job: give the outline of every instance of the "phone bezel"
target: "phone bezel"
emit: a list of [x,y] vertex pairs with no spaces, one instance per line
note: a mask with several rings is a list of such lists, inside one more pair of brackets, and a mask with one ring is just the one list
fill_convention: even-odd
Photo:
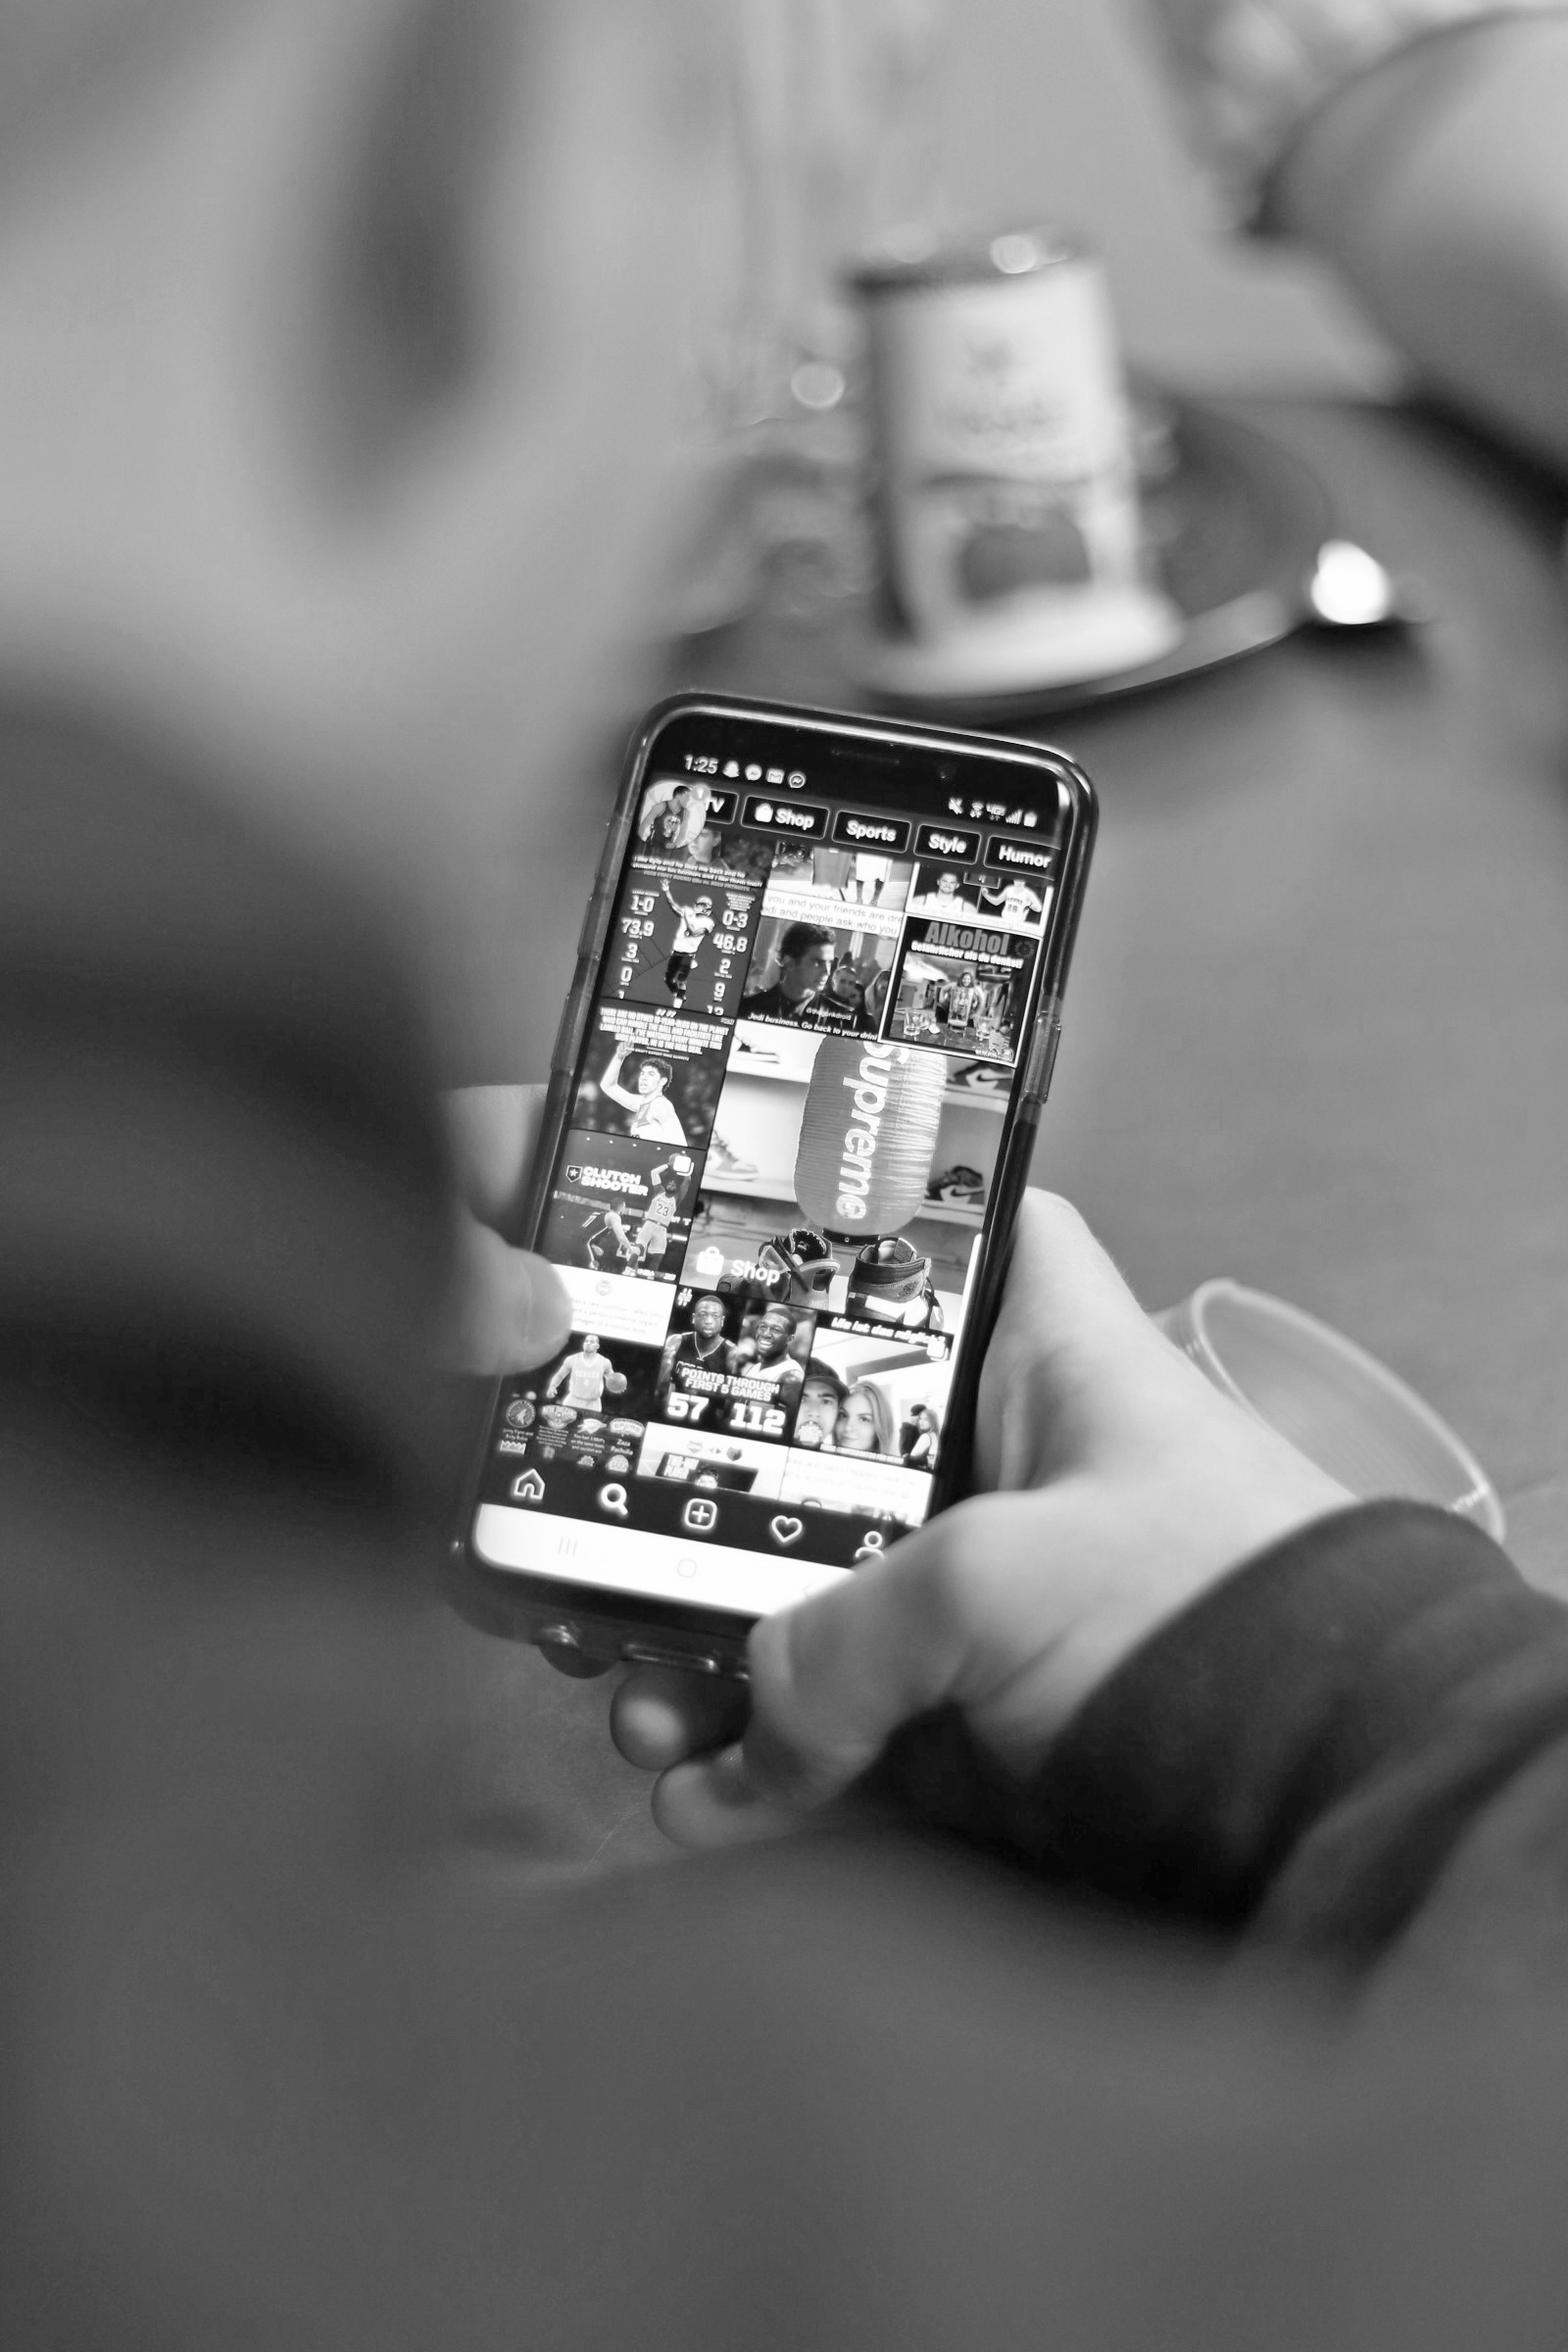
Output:
[[[661,740],[675,722],[692,720],[797,731],[827,738],[875,764],[889,755],[928,760],[939,778],[956,783],[965,764],[1030,770],[1065,795],[1060,870],[1007,1105],[964,1331],[956,1352],[945,1425],[959,1441],[947,1446],[933,1484],[931,1517],[967,1491],[976,1392],[987,1340],[994,1325],[1059,1034],[1060,1011],[1098,818],[1094,789],[1081,767],[1059,749],[1022,740],[736,697],[688,692],[669,695],[646,713],[630,743],[581,933],[575,971],[552,1053],[550,1080],[530,1178],[505,1238],[533,1249],[545,1218],[554,1164],[575,1092],[576,1071],[646,775]],[[547,1646],[560,1663],[586,1673],[627,1657],[743,1675],[746,1642],[755,1617],[492,1565],[478,1554],[470,1541],[503,1380],[489,1384],[459,1531],[450,1547],[449,1591],[459,1611],[482,1630]]]

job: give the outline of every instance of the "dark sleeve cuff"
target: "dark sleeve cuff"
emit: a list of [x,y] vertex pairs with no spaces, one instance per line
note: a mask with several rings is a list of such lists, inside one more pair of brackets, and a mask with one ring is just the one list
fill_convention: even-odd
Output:
[[[1030,1843],[1038,1860],[1079,1887],[1216,1930],[1237,1930],[1270,1908],[1301,1943],[1362,1957],[1398,1930],[1490,1795],[1545,1743],[1568,1733],[1568,1610],[1527,1587],[1499,1548],[1466,1521],[1429,1506],[1392,1501],[1357,1507],[1312,1524],[1233,1574],[1135,1653],[1068,1726],[1030,1794]],[[1302,1872],[1311,1891],[1293,1903],[1281,1894]]]

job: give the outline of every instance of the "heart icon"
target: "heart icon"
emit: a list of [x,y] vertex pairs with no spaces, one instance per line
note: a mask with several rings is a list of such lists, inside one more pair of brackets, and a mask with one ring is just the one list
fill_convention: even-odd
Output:
[[769,1531],[777,1544],[786,1546],[797,1541],[803,1532],[804,1523],[797,1518],[776,1516],[769,1521]]

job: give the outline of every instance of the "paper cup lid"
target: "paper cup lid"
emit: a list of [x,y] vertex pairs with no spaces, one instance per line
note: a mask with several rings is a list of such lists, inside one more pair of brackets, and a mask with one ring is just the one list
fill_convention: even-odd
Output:
[[1485,1471],[1461,1439],[1420,1396],[1371,1354],[1301,1309],[1223,1277],[1205,1282],[1183,1303],[1154,1319],[1215,1384],[1266,1421],[1359,1499],[1396,1495],[1429,1501],[1466,1515],[1497,1540],[1505,1532],[1502,1506]]

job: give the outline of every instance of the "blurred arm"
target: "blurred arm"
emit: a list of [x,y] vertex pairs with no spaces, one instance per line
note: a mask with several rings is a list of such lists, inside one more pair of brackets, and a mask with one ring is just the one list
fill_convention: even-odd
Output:
[[944,1511],[875,1563],[754,1628],[749,1655],[752,1721],[741,1743],[722,1695],[630,1678],[616,1698],[617,1737],[631,1761],[664,1769],[655,1810],[669,1834],[690,1843],[728,1843],[828,1804],[865,1779],[969,1838],[1021,1853],[1054,1883],[1295,1962],[1481,1992],[1558,1985],[1568,1936],[1568,1880],[1555,1861],[1568,1836],[1568,1610],[1527,1587],[1497,1545],[1454,1514],[1400,1500],[1359,1506],[1263,1423],[1218,1395],[1151,1323],[1068,1204],[1031,1194],[1023,1204],[1004,1301],[981,1383],[975,1466],[983,1491]]
[[1493,21],[1461,34],[1420,42],[1341,92],[1306,125],[1275,176],[1268,218],[1328,259],[1423,380],[1482,423],[1562,470],[1568,470],[1568,26],[1567,16]]
[[1329,262],[1421,380],[1491,429],[1558,467],[1568,467],[1568,15],[1556,0],[1154,0],[1153,13],[1200,145],[1238,221],[1303,241]]
[[1387,1500],[1316,1522],[1222,1583],[1130,1657],[1076,1716],[1030,1791],[1026,1842],[1060,1874],[1101,1894],[1211,1929],[1245,1931],[1259,1949],[1385,1978],[1487,1997],[1558,1987],[1568,1928],[1568,1884],[1549,1858],[1568,1836],[1568,1611],[1524,1584],[1498,1549],[1467,1521],[1427,1506]]
[[[8,2348],[124,2343],[563,2352],[592,2341],[693,2352],[745,2340],[754,2352],[927,2352],[1040,2341],[1190,2352],[1280,2342],[1396,2352],[1534,2352],[1563,2308],[1568,2076],[1559,2027],[1517,2054],[1469,2040],[1452,2019],[1409,2048],[1328,2014],[1217,2003],[1210,1977],[1060,1933],[1006,1881],[914,1847],[816,1840],[674,1872],[627,1873],[540,1901],[491,1843],[455,1847],[444,1794],[455,1752],[429,1689],[434,1653],[412,1610],[448,1483],[422,1359],[444,1313],[449,1191],[417,1026],[389,950],[346,902],[86,728],[0,718],[8,781],[0,892],[7,1129],[0,1287],[21,1446],[4,1576],[9,1775],[0,1917],[16,2079],[1,2145],[14,2179],[0,2331]],[[1156,1410],[1176,1375],[1199,1410],[1222,1407],[1128,1305],[1119,1320]],[[1114,1327],[1104,1358],[1117,1396],[1129,1386]],[[1008,1434],[1026,1448],[1042,1432],[1026,1410]],[[47,1383],[26,1396],[21,1341]],[[389,1501],[414,1544],[388,1542]]]

